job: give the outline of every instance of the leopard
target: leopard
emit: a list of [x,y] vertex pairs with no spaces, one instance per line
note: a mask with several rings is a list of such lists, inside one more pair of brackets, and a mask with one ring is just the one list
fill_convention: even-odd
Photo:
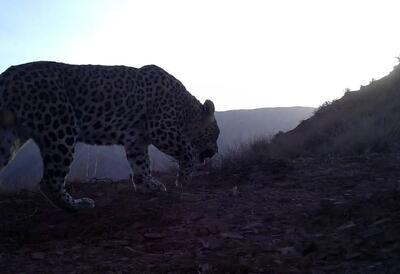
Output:
[[63,210],[74,212],[82,209],[95,207],[95,201],[89,197],[74,198],[67,189],[66,178],[72,161],[76,143],[80,142],[91,145],[120,145],[124,147],[131,170],[130,180],[137,191],[147,193],[167,191],[165,185],[153,175],[150,165],[148,146],[153,145],[176,160],[178,167],[176,184],[179,188],[189,183],[196,165],[212,158],[218,151],[217,141],[219,134],[219,128],[216,120],[214,103],[208,98],[203,104],[191,94],[180,81],[163,69],[155,65],[147,65],[139,68],[117,65],[70,64],[50,61],[36,61],[8,67],[0,76],[0,169],[8,164],[17,150],[31,138],[39,147],[43,165],[43,175],[39,184],[39,189],[51,203]]

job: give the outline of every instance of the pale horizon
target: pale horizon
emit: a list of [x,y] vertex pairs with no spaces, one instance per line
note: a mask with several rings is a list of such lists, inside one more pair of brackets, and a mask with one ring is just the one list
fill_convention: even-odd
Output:
[[400,23],[400,19],[397,14],[400,4],[395,1],[338,1],[326,3],[319,1],[282,1],[278,2],[256,1],[204,1],[200,2],[174,1],[76,1],[25,0],[16,2],[0,0],[0,72],[10,66],[33,61],[44,60],[78,64],[124,65],[135,67],[152,64],[162,67],[179,79],[193,95],[201,101],[212,99],[218,111],[272,107],[290,107],[294,106],[317,107],[325,102],[340,98],[346,88],[357,91],[360,86],[387,75],[398,62],[396,58],[400,53],[400,38],[397,34],[397,27]]

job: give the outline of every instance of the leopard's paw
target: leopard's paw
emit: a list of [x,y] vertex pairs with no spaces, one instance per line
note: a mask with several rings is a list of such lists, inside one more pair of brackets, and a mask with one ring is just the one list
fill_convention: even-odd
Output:
[[83,197],[84,198],[75,199],[74,202],[76,209],[90,208],[94,208],[95,207],[95,203],[94,200],[89,198]]
[[136,184],[136,191],[140,192],[141,193],[148,193],[146,194],[160,192],[166,192],[167,190],[164,184],[153,178],[149,179],[151,180],[147,180],[147,181],[140,184]]

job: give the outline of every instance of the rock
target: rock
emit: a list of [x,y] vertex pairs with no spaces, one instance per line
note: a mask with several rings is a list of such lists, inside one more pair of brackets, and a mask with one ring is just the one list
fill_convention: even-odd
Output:
[[219,248],[222,247],[222,246],[224,242],[222,239],[217,238],[213,236],[209,236],[211,237],[203,238],[199,240],[202,245],[204,248],[214,250]]
[[101,244],[101,246],[107,247],[114,246],[126,246],[130,244],[131,243],[127,240],[111,240],[107,241],[103,241]]
[[165,235],[158,233],[152,233],[148,232],[150,233],[145,233],[143,236],[148,239],[161,239],[165,237]]
[[208,236],[210,234],[209,230],[207,228],[201,227],[202,228],[198,228],[196,231],[196,236],[201,236],[199,237]]
[[238,187],[236,186],[234,186],[231,191],[233,196],[237,196],[239,192],[238,191]]
[[385,223],[391,220],[390,218],[385,218],[381,219],[373,223],[372,226],[377,226]]
[[296,247],[290,246],[286,247],[284,247],[279,249],[279,251],[283,256],[292,257],[301,257],[301,254],[294,248]]
[[211,266],[207,263],[203,263],[205,264],[201,264],[199,267],[199,273],[207,273],[211,271]]
[[227,230],[227,225],[223,222],[222,221],[215,218],[206,217],[198,221],[198,227],[207,228],[211,235],[212,234],[217,234],[219,233]]
[[42,252],[33,252],[35,253],[31,253],[31,257],[34,259],[39,260],[43,260],[45,258],[45,254]]
[[356,227],[356,224],[354,222],[350,221],[350,222],[344,224],[340,226],[336,229],[338,232],[341,231],[343,231]]
[[345,257],[346,260],[351,260],[361,256],[362,254],[358,252],[351,252],[353,253],[346,254]]
[[227,232],[224,232],[220,233],[220,236],[224,238],[235,239],[241,239],[245,238],[241,235],[236,233]]
[[251,231],[259,229],[257,228],[262,228],[263,226],[263,224],[258,222],[253,222],[255,223],[251,223],[244,226],[239,229],[242,231]]

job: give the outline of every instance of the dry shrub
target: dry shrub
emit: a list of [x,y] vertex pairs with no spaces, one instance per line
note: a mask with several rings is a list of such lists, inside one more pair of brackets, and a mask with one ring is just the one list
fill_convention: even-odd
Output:
[[256,173],[261,176],[270,175],[275,175],[285,173],[292,169],[292,165],[290,161],[286,159],[272,157],[270,150],[270,138],[258,138],[254,139],[248,143],[244,143],[232,148],[222,155],[221,155],[216,159],[214,167],[219,174],[226,176],[233,176],[237,180],[247,181]]

